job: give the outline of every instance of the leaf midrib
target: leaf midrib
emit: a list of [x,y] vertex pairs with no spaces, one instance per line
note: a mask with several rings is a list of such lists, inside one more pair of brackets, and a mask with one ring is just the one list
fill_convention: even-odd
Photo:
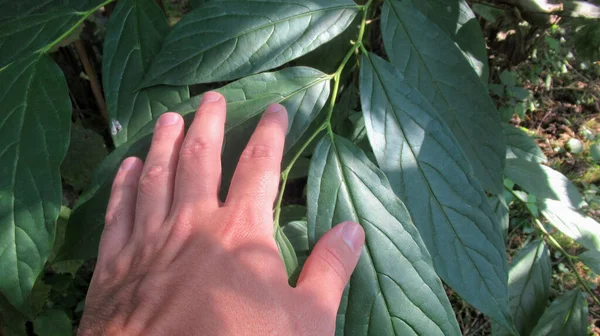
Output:
[[[442,210],[443,215],[445,219],[455,236],[459,240],[464,254],[467,255],[472,264],[476,270],[482,282],[490,294],[493,293],[484,277],[483,277],[479,268],[473,260],[469,253],[467,253],[463,240],[457,233],[444,208],[444,207],[438,199],[437,195],[433,192],[432,188],[421,167],[420,161],[417,158],[411,144],[408,142],[408,146],[419,167],[419,171],[427,186],[428,190]],[[388,93],[385,86],[380,79],[380,76],[373,64],[369,56],[365,54],[370,63],[374,73],[376,75],[386,97],[388,104],[393,107]],[[392,113],[397,123],[402,130],[403,134],[406,134],[403,126],[397,118],[396,113]],[[495,296],[491,295],[498,307],[501,307]],[[503,311],[501,315],[505,315]]]
[[[14,197],[14,192],[16,189],[16,178],[17,170],[20,160],[21,139],[16,144],[16,158],[13,167],[12,182],[13,180],[13,190],[11,200],[12,204],[11,206],[13,210],[12,215],[14,241],[14,253],[16,260],[16,277],[19,284],[19,295],[23,301],[24,299],[22,285],[20,280],[19,255],[19,251],[17,247],[17,241],[16,236],[18,227],[14,215],[16,212],[16,197]],[[25,116],[28,105],[28,98],[33,81],[34,78],[37,71],[37,62],[41,59],[39,58],[31,63],[28,67],[33,67],[30,77],[25,88],[21,117],[18,128],[19,130],[19,138],[21,138],[25,121]],[[26,71],[26,67],[24,71]]]
[[[463,127],[462,123],[460,123],[456,116],[456,111],[451,106],[443,93],[435,76],[433,76],[429,68],[423,59],[420,52],[415,48],[415,44],[412,39],[403,23],[398,13],[390,1],[391,0],[386,0],[389,6],[392,10],[397,18],[397,21],[404,31],[410,43],[413,47],[412,49],[416,51],[417,56],[420,62],[426,70],[439,95],[443,100],[445,104],[452,112],[450,115],[455,124],[458,126],[465,137],[470,140],[471,138],[467,136],[467,133]],[[473,148],[471,141],[464,142],[472,149],[471,151],[477,158],[481,164],[484,168],[488,175],[489,180],[493,182],[492,175],[489,171],[486,165],[484,164],[479,152]]]
[[[353,8],[357,9],[360,7],[356,5],[347,5],[343,6],[339,6],[309,11],[280,19],[246,30],[212,45],[206,47],[192,54],[179,62],[179,64],[183,63],[223,44],[234,39],[238,39],[243,36],[251,33],[271,26],[275,27],[277,24],[310,15],[311,16],[317,13],[342,9],[349,9]],[[159,73],[153,76],[152,81],[142,80],[142,86],[149,86],[143,84],[147,82],[152,83],[157,78],[171,71],[175,67],[169,67]],[[179,40],[169,41],[168,36],[162,47],[166,47],[170,44]],[[226,13],[226,14],[219,16],[209,18],[211,19],[231,15]],[[194,21],[193,24],[203,21],[199,21]]]
[[[354,198],[347,185],[347,179],[344,170],[341,166],[343,163],[335,142],[335,139],[332,133],[329,133],[330,137],[330,141],[338,164],[335,165],[337,171],[341,179],[340,183],[343,187],[350,200],[350,207],[355,218],[358,223],[360,218],[356,209],[354,205]],[[374,273],[377,280],[377,290],[379,294],[380,292],[387,310],[390,320],[390,327],[392,332],[395,333],[395,329],[391,320],[392,315],[390,309],[387,299],[383,293],[382,288],[378,274],[373,261],[371,250],[369,244],[365,243],[364,245],[369,261]],[[374,299],[372,307],[374,307],[377,298],[377,294]],[[370,323],[372,315],[371,313],[368,318]],[[347,294],[350,295],[350,292]]]

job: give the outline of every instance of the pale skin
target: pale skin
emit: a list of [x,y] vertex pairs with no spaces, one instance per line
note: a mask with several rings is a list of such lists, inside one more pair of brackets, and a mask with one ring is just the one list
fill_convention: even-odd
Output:
[[220,156],[223,142],[226,105],[224,97],[214,92],[207,92],[186,135],[182,117],[175,113],[164,113],[157,123],[150,150],[144,163],[134,156],[124,160],[114,180],[96,267],[89,289],[79,331],[79,335],[333,335],[335,328],[335,320],[342,293],[356,265],[365,239],[363,229],[357,223],[345,222],[334,227],[318,241],[304,267],[295,288],[289,286],[286,272],[273,237],[273,205],[278,192],[281,160],[288,123],[286,110],[280,105],[271,105],[264,114],[240,159],[225,202],[221,203],[218,197],[221,175]]

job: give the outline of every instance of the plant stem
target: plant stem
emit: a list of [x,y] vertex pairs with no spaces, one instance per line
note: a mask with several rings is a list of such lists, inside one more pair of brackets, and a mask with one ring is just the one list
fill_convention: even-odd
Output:
[[85,72],[89,79],[93,95],[94,95],[100,113],[104,118],[108,126],[110,122],[107,112],[106,105],[102,92],[102,87],[99,81],[96,70],[92,65],[87,54],[84,42],[80,39],[75,41],[76,49],[82,63]]
[[[571,268],[575,274],[581,286],[592,298],[597,305],[600,305],[600,301],[589,287],[581,277],[576,268],[575,264],[573,260],[577,260],[577,257],[570,255],[560,244],[545,228],[538,218],[536,218],[528,207],[526,207],[531,217],[534,224],[538,228],[551,244],[554,247],[560,251],[566,258]],[[516,195],[513,190],[505,187],[505,189],[511,193],[515,198],[523,203]]]
[[276,230],[279,225],[279,220],[281,212],[281,208],[288,177],[291,170],[298,159],[306,149],[317,137],[323,130],[327,130],[329,135],[333,136],[331,121],[339,89],[341,75],[345,67],[352,55],[356,53],[358,49],[362,46],[362,42],[365,30],[368,10],[373,0],[369,0],[365,5],[361,6],[363,14],[357,40],[353,46],[348,51],[341,62],[335,73],[329,76],[334,82],[334,84],[327,112],[327,116],[325,120],[301,147],[291,160],[285,169],[281,172],[281,188],[276,203],[274,213],[274,225]]
[[560,252],[566,256],[566,259],[577,278],[580,284],[584,289],[592,298],[597,305],[600,305],[600,301],[589,287],[581,277],[576,268],[575,264],[573,260],[577,258],[567,253],[564,249],[547,231],[542,224],[537,218],[534,218],[534,222],[538,228],[551,243],[554,247],[558,249]]

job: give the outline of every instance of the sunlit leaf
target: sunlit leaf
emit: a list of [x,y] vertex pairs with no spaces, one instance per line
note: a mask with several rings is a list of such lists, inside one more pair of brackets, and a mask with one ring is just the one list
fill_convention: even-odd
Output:
[[367,132],[378,163],[387,176],[394,191],[405,203],[432,257],[435,268],[440,277],[465,300],[509,329],[512,324],[508,307],[507,272],[503,235],[483,189],[473,176],[473,172],[458,143],[440,117],[423,96],[403,81],[399,72],[394,66],[375,55],[369,54],[362,57],[360,79],[361,99]]
[[517,158],[542,163],[547,162],[547,158],[543,153],[541,149],[533,139],[524,131],[518,128],[508,124],[503,124],[503,131],[506,138],[506,143],[507,147],[506,154],[507,159]]
[[466,0],[407,0],[411,4],[448,34],[458,46],[475,71],[481,79],[482,83],[487,84],[489,77],[489,71],[488,58],[485,39],[478,21]]
[[578,208],[583,205],[583,199],[577,187],[559,172],[539,163],[517,158],[518,159],[506,159],[505,175],[526,191],[535,195],[540,199],[546,199],[557,200],[563,202],[571,207]]
[[590,217],[583,215],[575,209],[562,202],[553,200],[546,199],[539,202],[539,207],[541,212],[551,225],[586,248],[593,250],[600,251],[600,224]]
[[410,5],[400,1],[386,0],[383,5],[381,15],[381,28],[385,49],[392,63],[397,66],[407,83],[417,88],[420,92],[433,106],[441,117],[447,124],[471,163],[476,177],[486,190],[495,194],[501,194],[504,162],[506,150],[499,117],[494,104],[488,94],[488,90],[480,80],[451,38],[438,26]]
[[[344,315],[338,314],[338,333],[361,335],[459,335],[460,331],[442,285],[434,270],[430,256],[404,205],[394,194],[385,176],[364,154],[360,149],[346,139],[336,136],[331,137],[325,136],[315,150],[309,174],[308,187],[308,237],[312,247],[323,234],[340,222],[351,220],[361,224],[366,234],[366,244],[349,284],[348,305],[342,307]],[[345,323],[339,323],[341,317]]]

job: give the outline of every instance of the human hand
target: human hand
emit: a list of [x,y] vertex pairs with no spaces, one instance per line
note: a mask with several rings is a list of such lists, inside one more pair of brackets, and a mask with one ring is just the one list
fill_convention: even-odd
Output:
[[133,157],[124,160],[115,178],[106,216],[106,223],[100,244],[98,260],[88,293],[79,331],[80,335],[333,335],[335,328],[335,320],[342,293],[357,262],[364,242],[364,232],[358,224],[347,222],[336,226],[320,239],[304,266],[296,287],[289,287],[286,271],[273,238],[273,218],[272,207],[277,194],[284,141],[288,123],[286,110],[280,105],[272,105],[266,111],[240,159],[225,204],[220,204],[218,197],[221,174],[220,157],[224,133],[226,101],[219,93],[208,92],[204,98],[184,140],[184,121],[177,113],[166,113],[159,118],[145,164]]

